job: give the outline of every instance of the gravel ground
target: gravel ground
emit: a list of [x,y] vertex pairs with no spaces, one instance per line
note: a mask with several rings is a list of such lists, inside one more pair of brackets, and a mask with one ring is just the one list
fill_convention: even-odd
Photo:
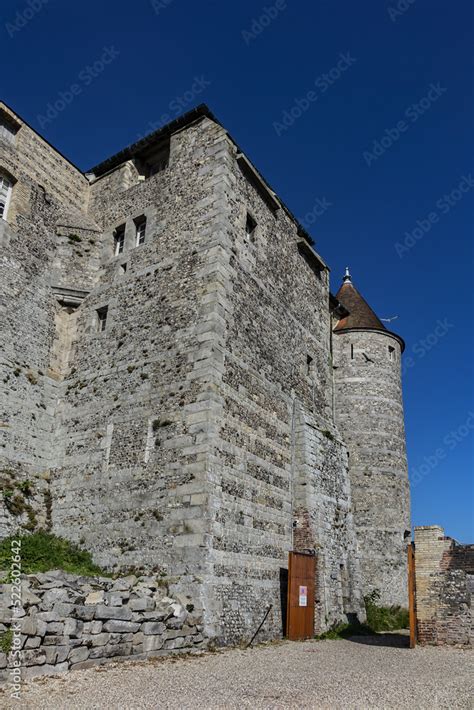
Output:
[[388,636],[377,638],[377,645],[360,640],[285,642],[260,646],[247,650],[231,649],[192,657],[157,659],[141,662],[126,662],[75,672],[54,678],[33,680],[23,685],[20,701],[11,701],[7,693],[0,694],[0,708],[87,709],[91,708],[124,709],[168,708],[182,710],[212,708],[356,708],[362,710],[370,708],[450,708],[472,708],[470,697],[473,654],[462,649],[429,647],[410,650],[402,646],[407,640]]

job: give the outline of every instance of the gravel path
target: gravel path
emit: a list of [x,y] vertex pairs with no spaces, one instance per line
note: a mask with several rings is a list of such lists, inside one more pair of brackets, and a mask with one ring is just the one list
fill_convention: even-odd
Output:
[[125,709],[169,708],[182,710],[212,708],[356,708],[362,710],[373,708],[431,708],[471,708],[470,693],[473,652],[452,648],[418,648],[411,650],[399,646],[406,640],[395,641],[396,646],[380,645],[391,640],[380,637],[378,645],[367,644],[363,640],[287,642],[260,646],[247,650],[231,649],[194,657],[158,659],[142,662],[126,662],[75,672],[55,678],[34,680],[24,684],[20,702],[11,701],[6,693],[0,694],[0,708],[85,710],[90,708]]

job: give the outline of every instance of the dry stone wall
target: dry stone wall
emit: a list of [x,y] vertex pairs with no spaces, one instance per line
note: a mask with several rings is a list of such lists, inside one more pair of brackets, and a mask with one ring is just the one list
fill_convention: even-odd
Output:
[[206,648],[208,642],[203,634],[202,609],[190,598],[184,595],[168,596],[165,579],[147,576],[129,576],[117,579],[98,577],[82,577],[60,571],[22,575],[21,592],[22,608],[14,606],[11,585],[3,584],[0,598],[0,634],[10,636],[11,647],[8,653],[0,653],[0,682],[7,683],[12,682],[12,670],[20,664],[22,681],[38,675],[50,675],[70,670],[87,668],[116,660],[141,660],[146,658],[179,653],[195,653]]

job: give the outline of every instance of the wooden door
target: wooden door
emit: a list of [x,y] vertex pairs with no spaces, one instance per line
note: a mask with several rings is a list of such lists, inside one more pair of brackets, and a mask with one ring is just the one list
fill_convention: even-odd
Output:
[[307,553],[290,552],[288,566],[288,591],[287,614],[287,637],[291,640],[299,640],[314,637],[315,574],[316,564],[315,556]]

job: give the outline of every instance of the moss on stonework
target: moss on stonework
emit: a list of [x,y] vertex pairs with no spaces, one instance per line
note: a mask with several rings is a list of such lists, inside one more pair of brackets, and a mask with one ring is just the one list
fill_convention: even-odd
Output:
[[0,636],[0,650],[4,653],[9,653],[11,650],[13,642],[13,629],[9,629]]
[[[28,574],[38,572],[45,572],[52,569],[60,569],[74,574],[86,576],[109,576],[103,569],[93,563],[90,553],[69,541],[46,532],[42,531],[33,534],[20,536],[21,544],[21,569],[23,573]],[[0,541],[0,569],[9,569],[11,561],[11,544],[13,539],[17,540],[18,536],[13,536]]]

